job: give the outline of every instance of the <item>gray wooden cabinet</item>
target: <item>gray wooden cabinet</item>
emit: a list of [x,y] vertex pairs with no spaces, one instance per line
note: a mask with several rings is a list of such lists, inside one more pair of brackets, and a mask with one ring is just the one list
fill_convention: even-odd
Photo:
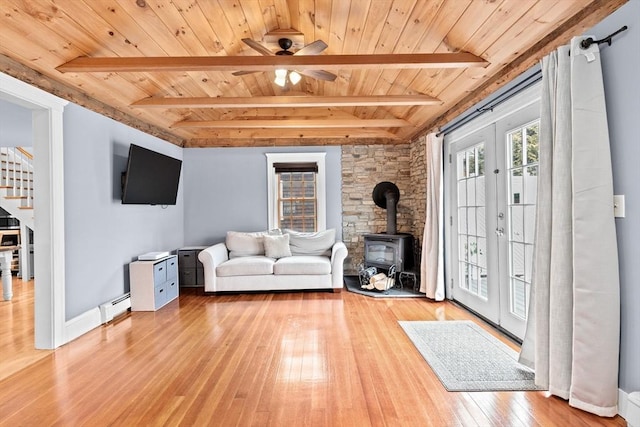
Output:
[[131,299],[131,311],[156,311],[171,301],[177,298],[179,294],[178,269],[178,263],[176,254],[159,260],[147,261],[136,261],[129,264],[130,287]]
[[180,287],[204,287],[204,272],[202,263],[198,259],[198,255],[200,251],[206,248],[206,246],[195,246],[191,247],[185,247],[178,250],[178,257],[180,281]]

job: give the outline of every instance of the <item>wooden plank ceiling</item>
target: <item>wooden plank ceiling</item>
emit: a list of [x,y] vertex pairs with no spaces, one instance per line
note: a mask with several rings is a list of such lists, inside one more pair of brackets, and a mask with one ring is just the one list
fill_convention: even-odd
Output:
[[[0,70],[51,92],[181,146],[238,146],[379,143],[404,143],[446,121],[536,62],[542,55],[598,22],[627,0],[200,0],[2,0],[0,22]],[[273,82],[280,57],[292,68],[305,62],[308,70],[323,69],[338,76],[334,81],[322,81],[303,74],[301,82],[280,87]],[[280,50],[276,40],[283,34],[292,40],[294,52],[319,39],[329,46],[317,56],[263,56],[241,39],[249,38],[265,46],[263,55]],[[110,67],[116,63],[134,65],[131,69],[64,69],[64,65],[79,57],[103,58]],[[463,59],[478,57],[481,63],[449,64],[410,64],[431,58],[433,54],[470,54]],[[155,66],[164,60],[174,64],[174,56],[194,63],[188,66],[169,69]],[[224,62],[226,67],[194,66],[204,62]],[[265,70],[238,76],[232,71]],[[354,63],[345,55],[361,58]],[[372,63],[365,67],[363,58]]]

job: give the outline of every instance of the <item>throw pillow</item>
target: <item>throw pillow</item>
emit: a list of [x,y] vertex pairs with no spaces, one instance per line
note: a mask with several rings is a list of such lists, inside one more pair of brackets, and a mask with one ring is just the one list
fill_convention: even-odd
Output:
[[264,232],[252,232],[254,233],[230,231],[227,234],[225,242],[228,250],[231,252],[232,257],[264,255],[264,249],[263,240]]
[[265,250],[265,254],[267,257],[279,259],[280,258],[292,256],[289,245],[289,235],[286,234],[282,235],[264,235],[263,240]]
[[335,229],[330,229],[322,231],[311,233],[300,232],[287,229],[283,232],[290,237],[290,243],[291,253],[294,255],[330,255],[332,247],[335,242]]

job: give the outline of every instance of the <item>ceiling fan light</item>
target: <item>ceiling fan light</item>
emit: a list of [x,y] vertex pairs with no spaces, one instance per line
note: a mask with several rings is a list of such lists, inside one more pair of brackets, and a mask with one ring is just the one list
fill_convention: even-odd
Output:
[[274,81],[275,84],[281,87],[285,87],[286,83],[286,79],[285,77],[277,76]]
[[276,78],[280,78],[285,79],[287,75],[287,70],[285,69],[276,69],[275,72]]
[[301,79],[301,75],[295,71],[291,71],[289,74],[289,79],[293,85],[296,85]]

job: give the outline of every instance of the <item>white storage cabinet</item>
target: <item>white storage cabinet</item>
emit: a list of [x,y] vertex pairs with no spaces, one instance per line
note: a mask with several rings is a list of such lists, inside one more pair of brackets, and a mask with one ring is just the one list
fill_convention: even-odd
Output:
[[171,301],[177,298],[179,293],[177,256],[173,255],[162,259],[150,261],[136,261],[129,264],[131,303],[131,311],[156,311]]

